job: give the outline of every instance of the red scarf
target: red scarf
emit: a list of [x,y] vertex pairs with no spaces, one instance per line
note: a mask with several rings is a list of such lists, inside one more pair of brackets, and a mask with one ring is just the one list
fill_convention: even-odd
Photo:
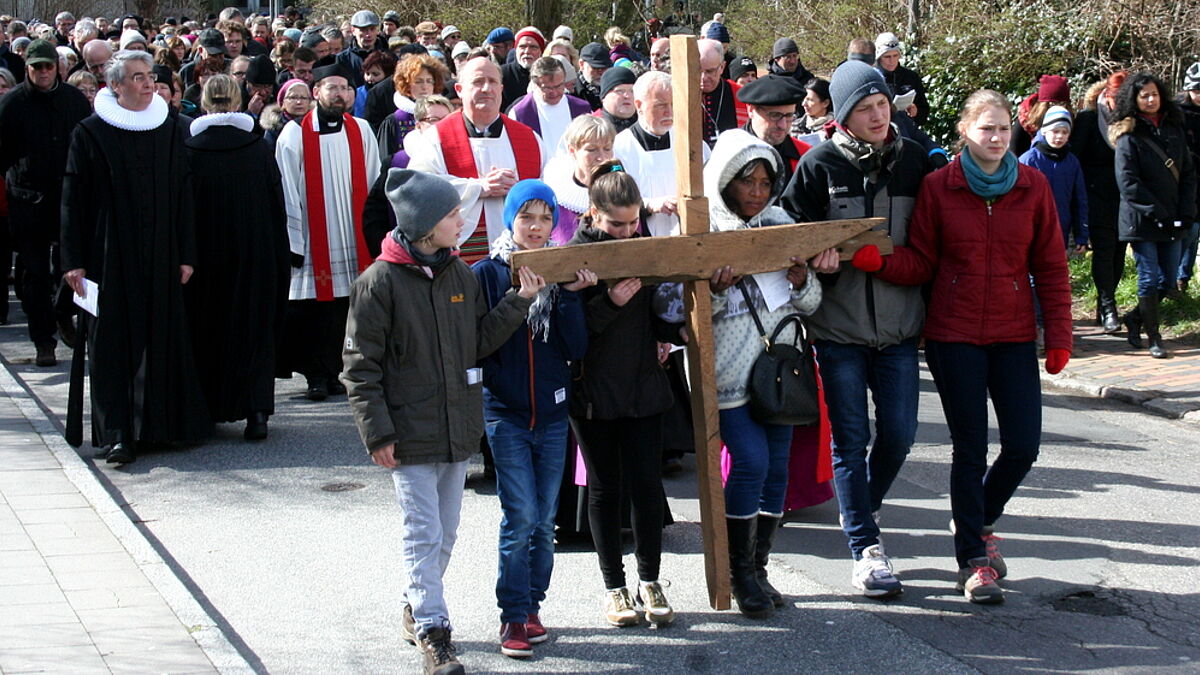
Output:
[[[334,301],[329,244],[328,239],[320,139],[320,134],[314,127],[315,108],[301,119],[306,198],[313,270],[316,287],[316,300],[321,301]],[[343,114],[343,124],[349,148],[351,169],[351,204],[359,274],[366,269],[372,260],[362,232],[362,213],[369,189],[366,178],[366,167],[360,127],[352,116]]]
[[[448,174],[461,178],[480,178],[461,110],[446,117],[436,125]],[[501,119],[514,155],[519,180],[540,178],[541,173],[541,155],[536,135],[528,126],[502,115]],[[485,211],[481,209],[480,218],[473,232],[460,247],[461,258],[469,264],[488,256],[489,250]]]

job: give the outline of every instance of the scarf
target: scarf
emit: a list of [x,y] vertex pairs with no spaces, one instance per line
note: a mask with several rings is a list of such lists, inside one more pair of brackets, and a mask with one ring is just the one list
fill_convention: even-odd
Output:
[[1054,148],[1047,143],[1043,137],[1039,135],[1034,144],[1035,148],[1044,155],[1056,162],[1060,162],[1064,160],[1069,152],[1066,145],[1060,148]]
[[[553,308],[557,303],[559,292],[559,284],[546,284],[534,299],[527,314],[527,322],[535,339],[540,333],[544,342],[548,342],[550,331],[550,319]],[[520,250],[515,241],[511,230],[505,229],[492,245],[489,257],[503,262],[511,267],[511,257],[514,251]],[[546,246],[555,246],[553,242],[548,240]]]
[[872,182],[876,181],[880,171],[891,166],[899,154],[899,150],[903,143],[903,139],[896,127],[892,125],[885,143],[882,148],[877,148],[873,145],[852,136],[844,127],[839,124],[832,138],[840,152],[849,160],[855,163],[861,172],[871,178]]
[[1012,152],[1006,152],[998,170],[992,174],[987,174],[978,166],[968,150],[959,154],[960,161],[964,175],[971,190],[977,195],[990,202],[1006,194],[1012,189],[1016,182],[1018,174],[1018,162]]
[[[440,249],[432,254],[426,254],[417,249],[400,229],[396,228],[392,232],[389,237],[385,237],[382,243],[380,258],[386,261],[404,264],[410,262],[419,266],[430,268],[435,274],[447,265],[456,254],[449,248]],[[408,259],[396,249],[397,245],[406,254]]]

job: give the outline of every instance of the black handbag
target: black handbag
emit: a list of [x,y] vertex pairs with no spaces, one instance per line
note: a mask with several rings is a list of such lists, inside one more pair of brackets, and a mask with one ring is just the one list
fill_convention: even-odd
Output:
[[[818,386],[812,345],[807,340],[802,316],[796,312],[781,319],[769,338],[766,332],[743,282],[738,282],[750,313],[764,343],[764,349],[754,362],[747,387],[750,399],[750,417],[762,424],[789,425],[811,425],[819,420]],[[790,325],[794,327],[793,343],[778,342],[779,335]]]

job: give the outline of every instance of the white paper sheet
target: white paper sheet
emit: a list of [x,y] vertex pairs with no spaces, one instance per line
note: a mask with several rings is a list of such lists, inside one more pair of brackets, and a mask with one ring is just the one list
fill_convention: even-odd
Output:
[[83,283],[86,296],[82,297],[78,294],[73,294],[73,299],[74,303],[95,317],[98,317],[98,304],[99,288],[97,283],[84,277]]
[[763,295],[768,311],[773,312],[790,300],[791,286],[787,278],[787,270],[779,270],[777,271],[752,275],[755,281]]

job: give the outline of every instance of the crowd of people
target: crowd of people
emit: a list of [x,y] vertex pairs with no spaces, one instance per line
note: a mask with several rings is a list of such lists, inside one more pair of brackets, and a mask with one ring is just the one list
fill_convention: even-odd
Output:
[[[661,481],[692,445],[682,288],[578,270],[570,283],[552,283],[511,261],[515,252],[680,233],[674,145],[670,40],[651,32],[644,56],[617,27],[586,43],[567,26],[492,30],[473,48],[455,25],[429,20],[407,27],[396,12],[357,11],[344,21],[319,24],[291,8],[273,19],[228,8],[204,20],[56,16],[53,24],[0,17],[0,167],[4,175],[0,255],[11,262],[38,366],[54,367],[58,340],[73,348],[67,440],[82,445],[85,376],[90,378],[90,439],[98,458],[120,466],[163,444],[202,443],[216,423],[244,421],[247,441],[266,439],[277,377],[304,376],[309,401],[344,396],[371,461],[391,471],[402,516],[403,636],[422,649],[430,673],[460,673],[442,581],[455,543],[468,460],[482,448],[495,478],[501,516],[496,593],[502,653],[523,659],[551,635],[540,613],[551,581],[556,536],[586,532],[598,553],[604,620],[611,625],[668,624],[676,617],[662,579],[662,530],[672,520]],[[946,150],[921,130],[931,114],[921,76],[902,65],[905,50],[894,33],[854,39],[828,80],[805,68],[795,39],[779,37],[763,69],[733,46],[720,14],[703,26],[698,43],[704,185],[712,231],[729,231],[790,223],[879,217],[895,248],[889,256],[868,245],[842,263],[833,249],[764,275],[723,266],[709,279],[732,593],[744,615],[764,619],[789,603],[768,578],[767,563],[785,512],[836,496],[852,560],[850,585],[869,598],[892,598],[904,590],[880,537],[881,509],[915,439],[922,347],[951,433],[951,519],[960,591],[972,603],[1002,602],[1006,568],[996,522],[1038,456],[1041,428],[1040,357],[1049,373],[1062,371],[1073,352],[1068,256],[1091,250],[1100,325],[1156,358],[1168,357],[1160,332],[1159,304],[1187,290],[1197,249],[1196,154],[1200,152],[1200,62],[1187,70],[1180,98],[1154,73],[1117,71],[1074,100],[1062,74],[1046,74],[1014,112],[1003,94],[979,89],[962,104],[956,149]],[[823,414],[809,427],[756,418],[747,382],[764,334],[802,322],[815,349]],[[1122,317],[1115,299],[1128,245],[1136,263],[1138,303]],[[632,529],[638,581],[630,586],[621,557],[621,529]],[[988,399],[1000,427],[1000,455],[988,464]]]

